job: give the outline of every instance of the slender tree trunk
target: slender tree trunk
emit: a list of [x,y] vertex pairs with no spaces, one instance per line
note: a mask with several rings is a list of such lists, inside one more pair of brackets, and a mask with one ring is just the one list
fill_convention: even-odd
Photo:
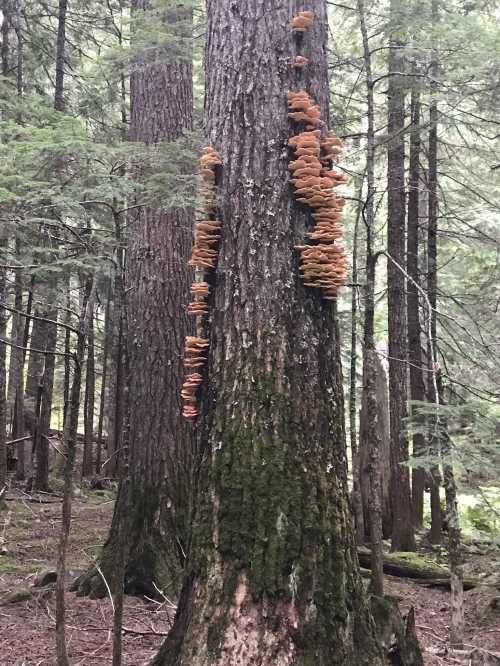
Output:
[[[410,149],[408,209],[407,256],[406,270],[410,279],[407,283],[408,352],[410,380],[410,396],[412,401],[424,402],[425,398],[425,387],[423,374],[422,337],[418,287],[420,283],[419,264],[419,227],[420,195],[420,157],[421,147],[420,124],[420,98],[419,81],[414,81],[411,97],[411,114],[412,130],[410,136]],[[424,492],[426,475],[424,469],[418,466],[418,457],[425,454],[426,446],[424,434],[414,430],[412,437],[413,447],[413,455],[416,459],[417,464],[412,471],[412,496],[413,520],[415,527],[421,527],[423,523],[423,514]],[[412,421],[417,430],[422,421],[418,417],[418,407],[412,406]]]
[[100,474],[102,465],[102,452],[103,434],[106,404],[106,397],[108,389],[108,361],[111,332],[111,286],[108,285],[104,319],[104,340],[102,356],[102,366],[101,387],[99,401],[99,411],[97,435],[97,444],[95,468],[96,474]]
[[[43,354],[30,351],[28,362],[26,386],[25,392],[27,408],[34,412],[38,394],[38,390],[43,372],[44,355]],[[33,319],[30,345],[31,349],[41,350],[45,350],[46,336],[46,322],[39,319]],[[36,309],[34,314],[37,318],[42,314],[40,310]]]
[[[66,328],[64,332],[64,351],[66,355],[64,359],[63,399],[63,430],[66,424],[67,414],[69,408],[71,377],[71,332],[69,328]],[[64,317],[64,322],[67,326],[71,326],[71,277],[68,275],[66,286],[66,311]]]
[[[123,271],[120,260],[114,279],[113,300],[111,319],[110,368],[109,374],[110,378],[107,403],[107,420],[108,424],[107,441],[107,457],[104,467],[106,475],[113,477],[118,475],[120,455],[120,446],[123,398],[123,348],[124,344],[122,331],[123,327],[124,303]],[[119,257],[123,253],[120,248],[118,252]],[[116,224],[119,230],[120,224],[117,219]]]
[[58,27],[56,45],[56,67],[55,86],[54,107],[56,111],[64,111],[65,107],[64,94],[64,75],[66,40],[65,36],[66,28],[66,17],[68,0],[59,0],[58,9]]
[[357,265],[359,228],[362,206],[361,201],[363,185],[363,179],[359,189],[359,196],[360,204],[358,205],[354,230],[352,266],[352,278],[353,286],[351,294],[351,347],[350,370],[349,413],[351,454],[352,464],[352,494],[351,492],[356,538],[356,542],[359,546],[364,543],[365,530],[360,482],[360,458],[357,435],[357,364],[358,352],[357,348],[358,308],[358,291],[356,286],[358,279],[358,269]]
[[[6,485],[7,475],[7,411],[6,380],[6,344],[0,341],[0,493]],[[7,317],[7,312],[4,308],[0,307],[0,340],[6,340]],[[0,266],[0,301],[5,303],[6,293],[6,269]],[[7,240],[0,237],[0,261],[2,261],[3,251],[7,246]]]
[[93,475],[94,466],[93,462],[94,456],[93,443],[94,445],[94,419],[95,397],[95,369],[94,346],[94,317],[92,316],[90,320],[88,335],[87,356],[84,408],[84,438],[83,449],[82,476],[87,477]]
[[373,503],[374,499],[371,484],[372,464],[371,459],[372,453],[371,442],[375,437],[379,443],[378,452],[379,479],[380,505],[382,525],[382,536],[386,539],[391,537],[392,521],[390,472],[390,427],[388,386],[386,372],[378,355],[375,350],[370,359],[370,371],[374,376],[375,384],[374,388],[376,404],[376,421],[369,417],[368,398],[366,391],[363,395],[360,414],[360,439],[363,443],[360,454],[360,461],[361,475],[360,480],[362,499],[362,506],[365,519],[365,534],[371,541],[371,521],[370,517],[373,512]]
[[65,619],[66,556],[70,532],[74,466],[76,451],[82,377],[82,369],[85,351],[85,343],[93,314],[93,298],[94,288],[90,279],[87,284],[83,301],[79,325],[80,331],[77,336],[77,344],[74,356],[74,366],[67,431],[67,437],[65,443],[64,491],[63,493],[62,522],[58,555],[56,593],[56,649],[58,666],[69,666],[65,633],[66,628]]
[[[23,349],[25,334],[25,318],[19,315],[16,324],[15,336],[13,331],[12,338],[16,346],[11,351],[11,359],[9,379],[13,406],[13,415],[11,433],[12,439],[16,440],[23,437],[25,433],[24,412],[24,361],[25,357]],[[25,442],[18,442],[17,451],[16,478],[22,481],[25,477]],[[21,271],[16,271],[14,290],[15,294],[15,309],[21,312],[23,308],[23,283]],[[20,257],[20,241],[16,238],[16,255]]]
[[[428,214],[427,259],[427,289],[430,308],[430,337],[427,354],[429,375],[438,372],[438,368],[431,365],[437,361],[437,320],[436,316],[437,298],[437,243],[438,221],[438,189],[437,172],[438,150],[438,109],[437,104],[439,65],[439,56],[435,45],[433,51],[430,72],[431,79],[430,88],[429,122],[428,171]],[[440,473],[437,463],[430,472],[431,510],[431,543],[440,543],[442,538],[442,511],[440,497]],[[440,454],[440,445],[439,426],[436,422],[430,429],[429,440],[429,452],[437,459]],[[433,382],[428,381],[428,401],[436,404],[439,400]],[[438,15],[438,0],[432,0],[432,11],[433,25],[437,27]]]
[[[205,62],[206,82],[206,130],[209,142],[220,152],[222,161],[218,202],[223,227],[214,288],[207,381],[202,390],[200,427],[205,455],[201,475],[201,503],[188,572],[173,628],[154,665],[219,666],[230,664],[272,664],[276,666],[377,665],[382,663],[359,578],[348,500],[339,345],[335,308],[300,280],[295,245],[302,243],[311,224],[310,213],[298,204],[289,185],[287,143],[295,128],[287,118],[286,92],[305,89],[319,104],[325,124],[328,120],[328,90],[326,51],[327,18],[325,1],[311,0],[307,5],[314,13],[314,24],[298,36],[291,31],[291,18],[304,5],[294,2],[270,6],[256,1],[235,4],[229,0],[211,0],[207,3],[208,21]],[[297,74],[292,65],[297,53],[310,59],[307,67]]]
[[395,551],[415,551],[415,543],[412,516],[410,482],[408,464],[408,438],[405,420],[407,416],[407,350],[406,279],[400,268],[405,266],[405,143],[404,139],[405,105],[404,77],[397,75],[404,71],[403,45],[396,36],[403,20],[401,5],[397,0],[391,0],[390,6],[388,71],[388,127],[389,139],[387,171],[388,205],[387,247],[389,256],[387,267],[388,307],[389,373],[391,448],[391,471],[393,526],[391,547]]
[[[4,488],[7,478],[7,468],[8,464],[7,447],[6,443],[7,439],[7,397],[6,374],[7,369],[6,364],[6,344],[0,341],[0,492]],[[0,53],[2,68],[2,76],[7,77],[9,68],[9,20],[10,14],[8,0],[3,0],[1,5],[3,17],[2,25],[0,31],[2,43],[1,44]],[[7,277],[5,268],[0,267],[0,301],[5,302],[7,295]],[[0,338],[6,341],[7,325],[7,311],[0,307]],[[0,257],[3,257],[4,251],[8,245],[7,238],[4,238],[0,230]]]
[[[45,353],[44,369],[42,379],[42,388],[40,414],[35,447],[35,459],[34,490],[49,491],[49,456],[50,450],[48,437],[51,426],[52,405],[54,384],[55,360],[55,354],[58,328],[56,323],[46,323]],[[52,321],[57,321],[58,309],[48,309],[45,316]],[[55,299],[54,289],[52,288],[49,295],[49,299],[52,303]]]
[[383,529],[381,475],[381,448],[382,444],[378,424],[379,414],[376,390],[376,366],[377,360],[374,335],[376,258],[374,251],[375,219],[374,199],[375,195],[375,158],[374,97],[371,54],[366,23],[366,13],[364,0],[358,0],[357,4],[362,38],[366,85],[367,105],[367,139],[366,154],[367,194],[363,214],[366,230],[366,277],[364,312],[363,351],[363,385],[362,404],[366,404],[366,417],[373,426],[373,430],[369,439],[363,436],[360,428],[360,456],[368,453],[369,463],[369,492],[370,500],[369,523],[372,560],[372,569],[371,586],[374,594],[383,595],[383,556],[382,547]]
[[[190,274],[187,264],[191,248],[192,211],[180,209],[159,210],[143,206],[130,217],[126,277],[128,338],[127,352],[130,374],[126,379],[130,397],[130,485],[127,493],[120,490],[109,537],[103,549],[100,567],[114,592],[122,584],[117,575],[116,558],[120,534],[125,534],[127,591],[157,595],[154,584],[162,584],[178,567],[176,547],[185,550],[190,518],[190,479],[193,449],[191,427],[181,416],[182,408],[179,390],[183,380],[183,346],[188,327],[186,305],[189,299]],[[192,128],[193,108],[192,67],[187,58],[177,62],[165,63],[160,51],[157,62],[139,55],[131,74],[131,104],[130,139],[152,145],[164,141],[174,141]],[[105,595],[99,573],[92,571],[79,582],[80,594]],[[146,0],[133,0],[133,11],[137,14],[149,11],[151,4]],[[165,13],[164,21],[178,21],[183,15],[173,10]],[[161,531],[160,516],[168,521],[168,538],[164,538]],[[187,14],[185,20],[186,40],[192,35],[190,22]],[[161,505],[162,492],[168,497],[171,508]]]

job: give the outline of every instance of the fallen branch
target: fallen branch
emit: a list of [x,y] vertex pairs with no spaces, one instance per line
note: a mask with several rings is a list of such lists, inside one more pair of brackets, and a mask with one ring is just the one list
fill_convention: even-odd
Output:
[[[415,553],[408,554],[400,553],[385,553],[383,560],[383,570],[385,574],[391,575],[397,577],[409,578],[429,587],[441,587],[450,588],[450,578],[448,568],[439,565],[426,558]],[[371,554],[369,549],[361,546],[357,548],[359,562],[362,567],[368,569],[371,567]],[[472,579],[464,579],[464,589],[467,590],[475,588],[479,585],[479,581]]]

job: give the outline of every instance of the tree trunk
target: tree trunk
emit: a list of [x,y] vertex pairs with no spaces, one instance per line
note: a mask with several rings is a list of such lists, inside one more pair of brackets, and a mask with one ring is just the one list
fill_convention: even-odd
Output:
[[[378,426],[379,413],[376,388],[377,381],[376,370],[377,357],[374,337],[376,256],[374,252],[375,222],[375,131],[374,122],[375,118],[374,95],[371,53],[366,22],[366,14],[364,0],[358,0],[357,4],[363,47],[363,57],[365,70],[367,105],[367,137],[366,152],[367,196],[363,214],[366,230],[366,275],[363,342],[363,382],[362,403],[365,407],[366,417],[374,427],[370,438],[365,437],[367,431],[360,428],[360,458],[365,451],[369,459],[369,483],[370,511],[366,514],[369,519],[369,534],[372,556],[372,567],[371,587],[375,594],[383,594],[383,572],[382,559],[383,551],[382,470],[381,451],[383,439]],[[362,482],[362,473],[360,472],[360,486]]]
[[[7,478],[7,447],[6,443],[7,439],[7,416],[6,381],[6,344],[1,341],[6,341],[7,313],[5,309],[0,306],[0,492],[5,487]],[[4,302],[6,297],[6,269],[0,266],[0,302]],[[3,261],[3,250],[7,248],[7,243],[6,239],[0,237],[0,261]]]
[[[120,445],[123,399],[123,319],[124,315],[123,306],[123,273],[120,260],[114,277],[113,298],[111,313],[111,328],[109,384],[106,409],[107,415],[107,458],[104,465],[105,475],[113,477],[118,476],[120,453]],[[122,250],[118,249],[118,256],[122,255]],[[117,223],[119,229],[119,220]]]
[[[190,469],[193,450],[191,427],[181,416],[182,407],[179,390],[183,380],[183,344],[188,328],[186,306],[189,299],[190,276],[187,264],[191,248],[192,214],[191,210],[175,209],[163,210],[141,207],[130,219],[127,265],[127,315],[128,331],[127,350],[130,375],[127,379],[130,402],[130,485],[127,493],[120,491],[109,536],[102,553],[101,568],[113,592],[121,584],[116,575],[116,545],[120,540],[120,528],[126,536],[126,591],[157,595],[154,584],[161,585],[178,567],[177,550],[185,550],[190,519],[189,504]],[[189,60],[165,64],[159,52],[158,63],[139,59],[131,74],[131,140],[151,144],[175,140],[192,127],[193,109],[192,66]],[[80,593],[105,594],[100,576],[95,571],[80,581]],[[134,0],[134,13],[148,11],[150,4],[145,0]],[[163,537],[161,520],[166,517],[170,533]],[[171,508],[160,505],[163,492]],[[178,18],[175,12],[170,17],[167,11],[165,21]],[[192,30],[186,20],[189,36]]]
[[104,320],[104,338],[102,356],[102,367],[101,384],[99,402],[99,411],[97,435],[97,445],[95,467],[96,474],[100,474],[102,465],[102,453],[103,433],[105,416],[106,402],[106,397],[108,389],[108,362],[111,332],[111,283],[107,288],[107,293]]
[[94,455],[93,445],[94,441],[94,419],[95,397],[95,369],[94,346],[94,318],[93,313],[89,323],[87,354],[84,407],[84,439],[83,448],[82,477],[92,476],[94,469],[93,461]]
[[[428,225],[427,248],[427,289],[430,308],[430,338],[428,342],[428,363],[429,377],[438,371],[437,366],[432,367],[432,359],[437,360],[437,320],[436,316],[437,298],[437,243],[438,221],[438,192],[437,171],[438,149],[438,109],[437,105],[439,62],[437,49],[433,48],[430,74],[431,78],[430,89],[429,121],[428,172]],[[431,543],[440,543],[442,536],[442,516],[440,496],[440,474],[437,464],[431,471],[430,478],[431,506]],[[440,454],[439,428],[437,423],[430,426],[429,443],[430,453],[437,459]],[[428,401],[436,404],[439,400],[433,382],[428,381]],[[438,15],[438,5],[437,0],[432,1],[432,10],[433,24],[437,25]]]
[[[301,282],[295,245],[302,243],[311,224],[310,213],[297,202],[290,186],[288,141],[295,128],[287,117],[287,92],[305,89],[319,103],[324,121],[328,123],[328,90],[326,51],[327,20],[324,0],[312,0],[307,4],[314,12],[314,24],[303,34],[293,34],[290,22],[303,3],[293,2],[271,7],[255,0],[240,4],[227,0],[211,0],[207,3],[208,21],[205,62],[206,84],[206,129],[209,142],[221,153],[222,169],[217,181],[220,218],[223,226],[212,304],[207,384],[202,388],[200,426],[204,453],[199,511],[189,567],[172,632],[153,664],[183,666],[220,666],[229,664],[377,666],[382,662],[358,572],[348,498],[339,343],[335,307]],[[292,65],[298,53],[310,59],[308,66],[296,73]]]
[[[360,454],[357,435],[357,368],[358,350],[357,346],[358,338],[358,292],[357,287],[353,286],[351,296],[351,347],[350,370],[349,413],[349,426],[352,464],[352,488],[351,499],[352,503],[356,538],[356,542],[359,546],[364,543],[365,530],[360,482]],[[359,203],[357,209],[353,240],[352,275],[353,285],[357,285],[358,277],[358,268],[357,264],[358,254],[358,241],[362,204],[362,197],[363,181],[361,181],[359,192]]]
[[64,76],[65,54],[66,41],[65,37],[66,25],[66,17],[68,0],[59,0],[58,11],[58,27],[56,45],[56,69],[55,84],[54,107],[56,111],[63,112],[65,108],[64,93]]
[[56,650],[58,666],[69,666],[69,662],[66,643],[65,603],[66,557],[70,533],[74,466],[76,451],[82,377],[82,366],[84,361],[85,343],[88,337],[93,316],[94,287],[92,278],[88,278],[82,304],[76,348],[73,358],[74,362],[73,383],[72,383],[67,424],[65,435],[64,488],[62,510],[62,521],[58,553],[56,593]]
[[393,522],[392,539],[392,549],[399,551],[416,550],[412,520],[411,497],[408,463],[408,439],[405,421],[407,414],[407,331],[406,308],[406,282],[402,269],[405,265],[405,145],[404,137],[405,105],[404,77],[397,75],[404,71],[403,46],[396,36],[402,22],[400,3],[395,0],[391,0],[390,7],[388,71],[388,127],[389,139],[387,171],[388,206],[387,246],[389,255],[387,267],[390,418],[391,444],[391,475]]
[[360,470],[361,488],[366,537],[370,540],[371,522],[371,514],[373,510],[373,492],[371,488],[372,441],[376,437],[379,443],[378,450],[378,456],[380,460],[379,478],[382,527],[383,538],[387,539],[391,536],[392,520],[391,495],[390,442],[389,409],[389,400],[386,373],[378,355],[375,351],[370,361],[371,366],[369,370],[374,376],[374,398],[376,402],[376,419],[372,420],[368,406],[368,398],[366,391],[363,397],[360,415],[360,459]]
[[[56,348],[58,328],[56,323],[46,323],[45,353],[44,369],[42,379],[42,389],[40,414],[35,445],[35,460],[34,489],[44,491],[49,491],[49,455],[50,451],[48,437],[51,426],[52,404],[54,383],[55,357],[54,353]],[[58,311],[52,308],[47,310],[45,316],[52,321],[57,321]],[[55,301],[55,290],[52,286],[49,295],[50,302]]]
[[[11,338],[15,346],[11,350],[8,397],[12,407],[12,416],[11,439],[16,440],[25,436],[24,411],[24,356],[25,318],[16,313],[13,323]],[[20,313],[23,309],[23,280],[21,271],[16,271],[14,289],[15,296],[14,307]],[[22,481],[25,477],[25,441],[17,443],[16,478]],[[20,241],[16,237],[16,256],[20,257]]]
[[[34,411],[38,393],[38,388],[40,384],[43,371],[44,355],[30,350],[28,362],[26,386],[25,392],[27,409]],[[45,350],[46,334],[47,323],[38,319],[33,319],[30,343],[30,349]],[[40,317],[41,313],[39,309],[35,309],[34,313],[35,317]]]
[[[419,81],[414,81],[411,97],[411,115],[412,129],[410,137],[410,150],[408,208],[407,255],[406,271],[409,277],[407,284],[408,351],[410,380],[410,396],[412,401],[424,402],[425,398],[425,388],[423,372],[422,343],[418,286],[420,282],[419,271],[419,243],[420,159],[421,142],[420,133],[420,100]],[[422,420],[418,417],[418,407],[412,406],[412,422],[414,429],[412,436],[413,456],[416,460],[416,465],[412,471],[412,504],[413,522],[416,527],[421,527],[423,523],[424,490],[426,477],[425,470],[418,466],[418,456],[425,454],[426,448],[425,435],[421,432],[416,432]]]

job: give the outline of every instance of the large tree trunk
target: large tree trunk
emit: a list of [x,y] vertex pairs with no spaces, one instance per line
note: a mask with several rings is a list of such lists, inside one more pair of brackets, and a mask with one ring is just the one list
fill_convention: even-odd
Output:
[[[288,141],[294,129],[287,116],[287,91],[307,90],[320,105],[323,119],[328,122],[328,90],[326,51],[327,20],[325,0],[308,2],[316,17],[305,35],[293,35],[290,22],[303,3],[292,2],[270,7],[258,1],[209,0],[208,5],[208,34],[206,50],[206,129],[209,142],[221,153],[222,163],[218,202],[223,227],[212,307],[207,385],[202,389],[200,425],[205,456],[201,475],[201,507],[197,517],[191,561],[172,632],[154,663],[181,666],[220,666],[229,664],[345,666],[382,664],[358,572],[348,500],[339,343],[334,307],[301,282],[295,245],[302,243],[311,224],[310,213],[295,202],[288,175]],[[310,59],[308,66],[297,75],[292,67],[297,52]]]
[[[192,453],[192,429],[181,416],[182,409],[179,391],[183,376],[183,346],[188,327],[186,308],[189,295],[189,272],[187,263],[191,247],[192,213],[182,209],[159,210],[142,206],[131,219],[127,267],[128,364],[130,374],[127,381],[130,407],[130,482],[128,492],[120,491],[109,536],[102,553],[101,568],[113,591],[117,589],[116,544],[120,542],[120,528],[126,536],[126,587],[128,591],[156,595],[155,584],[160,585],[177,565],[176,549],[185,550],[188,521],[189,486],[186,477]],[[131,140],[152,144],[175,140],[192,127],[193,102],[191,62],[187,61],[165,64],[159,52],[158,62],[137,61],[131,76]],[[105,594],[101,578],[95,571],[80,582],[80,593]],[[132,7],[135,13],[149,10],[149,1],[135,0]],[[161,519],[166,518],[169,528],[168,537],[163,537]],[[166,501],[171,508],[161,505],[162,492]]]
[[403,272],[405,264],[405,147],[404,135],[405,107],[404,77],[398,75],[404,71],[404,58],[401,44],[397,38],[403,19],[401,7],[397,0],[390,1],[389,43],[388,126],[389,140],[387,173],[388,205],[387,247],[389,256],[387,265],[390,414],[391,446],[391,475],[393,522],[392,549],[406,551],[415,550],[415,543],[412,516],[409,470],[407,465],[408,459],[408,438],[405,421],[407,414],[407,351],[406,280]]

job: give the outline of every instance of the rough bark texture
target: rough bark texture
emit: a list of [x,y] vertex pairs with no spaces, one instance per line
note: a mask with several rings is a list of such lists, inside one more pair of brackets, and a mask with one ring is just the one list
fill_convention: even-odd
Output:
[[[117,589],[116,546],[120,539],[120,520],[127,547],[125,581],[127,591],[157,595],[154,584],[161,586],[167,578],[167,570],[176,565],[174,554],[177,547],[184,549],[189,518],[189,474],[192,452],[192,428],[181,416],[182,407],[179,390],[184,376],[183,361],[184,341],[188,328],[186,305],[189,299],[190,273],[187,264],[192,244],[192,214],[189,210],[175,209],[163,210],[141,207],[130,221],[127,261],[127,303],[129,376],[127,382],[130,398],[130,483],[128,493],[120,492],[109,537],[103,549],[101,567],[113,591]],[[151,62],[149,57],[148,62],[136,62],[131,75],[131,140],[152,144],[176,139],[192,127],[193,100],[192,91],[192,65],[188,62]],[[105,594],[100,576],[94,573],[81,582],[80,593]],[[137,0],[132,4],[135,12],[148,11],[149,1]],[[168,521],[169,533],[167,537],[162,536],[160,517]],[[165,495],[170,508],[160,505],[162,491]]]
[[[408,356],[409,362],[410,386],[410,397],[412,401],[424,402],[425,398],[425,389],[423,371],[422,346],[418,285],[420,284],[419,269],[419,225],[420,181],[420,152],[421,148],[420,125],[420,94],[418,88],[419,82],[415,82],[412,89],[411,104],[411,116],[412,130],[410,136],[410,165],[408,203],[407,258],[406,270],[410,278],[407,283]],[[425,481],[425,470],[417,466],[412,469],[412,507],[413,519],[415,527],[421,527],[423,523],[423,505]],[[424,453],[426,447],[425,436],[419,432],[412,432],[413,455],[415,458]],[[412,421],[415,426],[420,425],[418,417],[418,408],[412,407]]]
[[[320,105],[326,124],[328,119],[328,91],[326,49],[326,3],[320,0],[307,3],[316,19],[304,36],[293,36],[289,20],[303,5],[296,2],[274,5],[257,1],[209,0],[206,51],[206,129],[208,142],[222,154],[219,205],[223,227],[213,302],[207,384],[202,392],[204,458],[200,508],[190,566],[172,632],[154,663],[183,666],[262,665],[289,666],[378,665],[382,662],[358,572],[348,500],[339,346],[334,307],[301,283],[295,245],[303,242],[311,214],[295,202],[288,175],[288,139],[296,129],[287,119],[287,91],[306,89]],[[311,59],[302,74],[295,73],[291,63],[298,52]]]
[[361,487],[366,537],[370,539],[370,516],[373,510],[372,500],[373,496],[370,480],[372,451],[372,444],[375,437],[379,443],[378,453],[380,470],[379,469],[380,500],[383,537],[387,539],[391,536],[392,518],[390,484],[391,479],[390,460],[390,435],[388,390],[386,373],[378,356],[375,352],[370,360],[373,367],[370,371],[374,373],[375,381],[375,394],[377,417],[373,421],[369,415],[368,398],[365,391],[363,398],[360,416],[360,463]]
[[401,8],[398,0],[390,0],[390,20],[388,104],[388,128],[389,138],[387,173],[388,205],[387,247],[390,257],[387,264],[388,308],[389,375],[391,448],[391,475],[393,522],[392,549],[403,551],[415,550],[415,544],[412,520],[411,497],[408,463],[408,437],[404,420],[407,416],[407,354],[406,283],[402,269],[405,265],[405,144],[404,140],[405,106],[404,77],[396,75],[404,70],[404,59],[398,35],[402,23]]

